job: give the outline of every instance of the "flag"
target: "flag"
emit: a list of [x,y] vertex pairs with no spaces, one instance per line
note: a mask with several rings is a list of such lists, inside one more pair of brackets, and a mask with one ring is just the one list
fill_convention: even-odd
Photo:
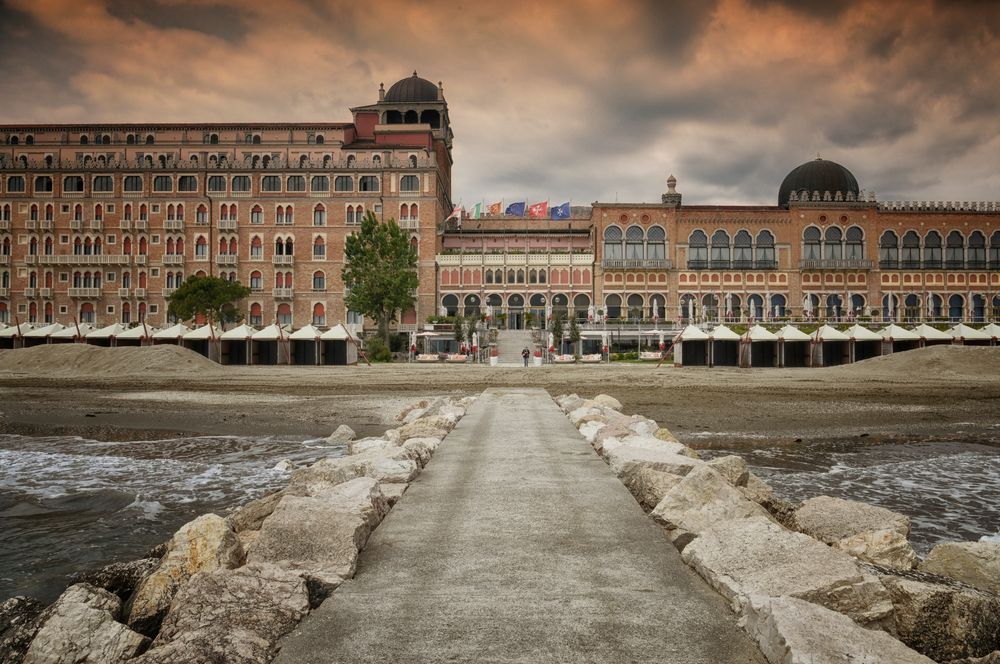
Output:
[[462,209],[461,205],[456,205],[451,214],[444,220],[446,221],[450,220],[454,218],[455,219],[461,220],[462,216]]
[[509,216],[522,217],[525,215],[526,201],[521,201],[509,204],[504,213],[505,215]]
[[570,203],[568,202],[563,203],[563,204],[550,208],[550,218],[554,220],[570,218]]
[[490,204],[487,207],[487,214],[494,216],[499,216],[502,211],[502,201],[498,201]]
[[528,214],[529,218],[546,218],[548,215],[548,200],[531,205],[528,209]]
[[469,219],[479,219],[482,215],[482,209],[483,205],[481,201],[470,208],[469,213]]

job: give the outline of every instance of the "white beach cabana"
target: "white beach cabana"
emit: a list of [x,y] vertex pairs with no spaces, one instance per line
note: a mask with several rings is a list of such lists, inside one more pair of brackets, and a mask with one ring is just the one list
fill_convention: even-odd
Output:
[[114,347],[117,336],[128,329],[126,326],[120,323],[116,323],[111,325],[91,331],[86,335],[85,339],[87,344],[107,347]]
[[811,366],[833,366],[843,364],[849,360],[850,337],[843,332],[837,330],[829,325],[823,324],[812,334],[812,347],[811,352],[813,361]]
[[291,346],[291,355],[293,363],[297,365],[319,365],[322,351],[320,338],[324,332],[310,324],[289,335]]
[[804,367],[811,366],[811,356],[810,352],[812,341],[812,337],[791,324],[784,326],[775,333],[778,338],[778,367]]
[[72,324],[59,331],[49,335],[49,343],[72,343],[83,342],[87,334],[95,329],[92,325],[85,323],[80,324]]
[[981,329],[981,333],[982,332],[990,336],[991,341],[991,345],[996,346],[1000,337],[1000,326],[995,323],[990,323]]
[[209,359],[218,362],[221,354],[219,336],[220,330],[213,324],[206,324],[189,332],[183,336],[183,343],[184,347],[195,351]]
[[290,360],[288,333],[275,322],[252,335],[252,354],[251,363],[267,365],[288,364]]
[[846,333],[850,339],[849,348],[849,362],[855,362],[881,355],[882,351],[883,340],[882,336],[878,333],[858,324],[849,327]]
[[26,324],[12,325],[4,329],[0,330],[0,349],[12,349],[21,347],[23,343],[23,335],[37,327],[33,324],[27,323]]
[[977,329],[971,327],[963,323],[959,323],[946,331],[953,339],[955,344],[968,345],[991,345],[992,340],[989,334]]
[[919,336],[921,346],[951,344],[954,340],[952,336],[948,333],[933,327],[924,323],[914,328],[913,332]]
[[882,349],[883,354],[889,354],[918,348],[920,344],[920,335],[895,324],[890,324],[878,332],[882,339],[883,344]]
[[[665,331],[654,328],[650,330],[644,330],[640,332],[640,339],[643,337],[649,337],[647,344],[648,350],[643,351],[640,346],[639,359],[645,361],[661,361],[667,349],[665,341]],[[655,349],[650,348],[653,344],[652,338],[657,338]],[[575,350],[578,353],[583,351]]]
[[146,325],[144,321],[137,325],[128,329],[117,335],[115,342],[116,346],[142,346],[150,344],[153,336],[157,330]]
[[220,358],[222,364],[239,365],[249,364],[251,357],[252,336],[257,332],[256,328],[245,324],[242,324],[224,332],[219,336],[220,342]]
[[674,355],[674,365],[678,367],[683,366],[708,366],[711,341],[710,336],[695,325],[688,325],[675,337],[673,345]]
[[351,334],[343,324],[339,323],[320,336],[322,351],[322,364],[327,365],[354,365],[358,363],[358,356],[357,347]]
[[708,366],[739,366],[739,351],[741,339],[740,335],[725,325],[717,325],[709,334],[710,341]]
[[59,323],[52,323],[41,327],[37,327],[29,331],[23,333],[23,337],[22,341],[23,347],[27,347],[48,344],[50,335],[62,330],[66,327]]
[[744,368],[757,367],[770,367],[777,366],[779,338],[776,334],[759,325],[754,325],[741,337],[740,350],[740,366]]
[[193,330],[178,322],[177,324],[153,333],[151,338],[154,345],[161,344],[170,343],[178,345],[182,345],[184,336]]

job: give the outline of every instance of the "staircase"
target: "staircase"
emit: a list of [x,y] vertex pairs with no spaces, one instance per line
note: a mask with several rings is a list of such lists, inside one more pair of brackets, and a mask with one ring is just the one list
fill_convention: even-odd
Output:
[[499,330],[497,338],[498,360],[498,364],[515,364],[519,365],[523,364],[521,353],[522,349],[526,347],[533,352],[534,347],[530,330]]

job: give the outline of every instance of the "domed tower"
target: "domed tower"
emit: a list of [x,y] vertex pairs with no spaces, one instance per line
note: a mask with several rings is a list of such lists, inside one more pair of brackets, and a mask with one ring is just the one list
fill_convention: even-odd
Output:
[[788,206],[790,198],[794,192],[797,200],[802,200],[805,193],[805,200],[817,193],[822,197],[828,192],[835,199],[840,192],[841,199],[857,200],[860,190],[857,180],[849,170],[838,163],[817,157],[816,159],[797,166],[783,180],[779,188],[778,205],[784,207]]
[[400,80],[390,86],[387,91],[382,84],[379,90],[379,102],[375,106],[379,111],[379,123],[383,125],[418,125],[429,126],[434,133],[435,137],[444,140],[450,150],[453,137],[448,118],[448,111],[442,83],[435,84],[420,77],[415,70],[411,76]]

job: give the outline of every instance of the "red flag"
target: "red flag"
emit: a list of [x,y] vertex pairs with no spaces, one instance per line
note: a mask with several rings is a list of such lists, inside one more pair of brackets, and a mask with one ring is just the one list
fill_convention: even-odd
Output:
[[543,201],[529,206],[528,211],[529,218],[548,218],[548,201]]
[[487,206],[487,213],[492,216],[499,216],[502,211],[502,201],[492,203]]

